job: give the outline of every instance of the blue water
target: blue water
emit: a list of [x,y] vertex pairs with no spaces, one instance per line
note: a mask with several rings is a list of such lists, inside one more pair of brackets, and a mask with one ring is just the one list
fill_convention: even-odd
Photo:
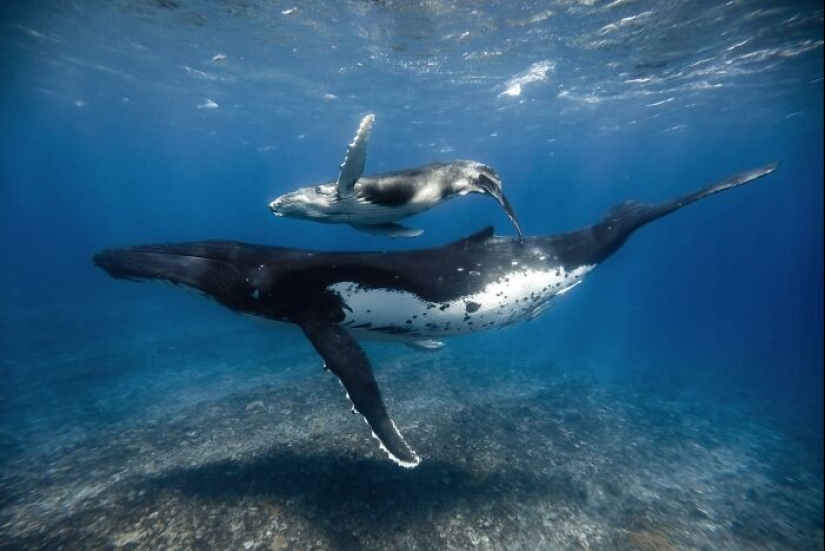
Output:
[[[431,462],[451,471],[455,463],[415,421],[430,396],[447,404],[457,382],[466,408],[490,402],[496,386],[532,373],[542,385],[577,377],[633,412],[663,398],[683,425],[736,418],[742,426],[768,427],[774,446],[754,440],[753,471],[814,484],[794,490],[790,503],[765,496],[749,518],[799,506],[801,524],[767,525],[750,540],[723,522],[726,548],[822,548],[823,320],[823,11],[821,3],[752,1],[696,3],[667,1],[597,2],[216,2],[121,0],[106,3],[4,2],[0,10],[0,191],[0,424],[4,488],[17,497],[4,499],[0,538],[5,544],[49,548],[60,517],[44,510],[41,540],[20,527],[38,519],[24,492],[39,479],[18,474],[21,464],[63,465],[78,485],[94,477],[71,457],[123,467],[119,459],[96,457],[99,436],[161,422],[175,412],[289,383],[342,414],[336,429],[352,435],[352,461],[374,449],[361,423],[350,422],[339,394],[300,335],[246,319],[172,288],[112,280],[91,264],[92,254],[109,246],[219,238],[312,249],[405,249],[440,245],[491,224],[502,234],[513,234],[509,223],[494,202],[477,197],[455,200],[408,222],[427,231],[415,240],[386,240],[337,226],[271,217],[265,205],[291,189],[332,179],[363,114],[376,113],[366,172],[401,169],[440,160],[473,159],[494,166],[527,234],[553,234],[593,224],[610,206],[627,199],[664,200],[749,168],[778,160],[779,171],[747,187],[709,199],[643,229],[581,285],[533,323],[450,341],[444,355],[426,355],[385,345],[367,347],[385,392],[400,412],[406,399],[420,405],[395,418]],[[364,474],[322,440],[289,460],[264,464],[288,470],[303,457],[322,473],[337,468],[353,478]],[[474,522],[483,548],[537,548],[547,544],[547,521],[526,522],[519,544]],[[391,541],[329,530],[320,538],[328,548],[378,548]],[[757,437],[719,426],[721,444]],[[439,416],[472,451],[480,446],[444,415]],[[278,447],[278,427],[254,453]],[[462,546],[431,534],[435,540],[404,540],[411,549],[433,541]],[[428,513],[440,522],[452,512],[446,505]],[[434,385],[412,385],[423,369]],[[754,494],[775,496],[769,479]],[[285,495],[310,507],[297,487]],[[98,525],[97,536],[127,544]],[[347,527],[373,518],[350,513]],[[405,481],[407,494],[431,485]],[[284,528],[284,545],[303,545]],[[790,441],[800,453],[778,458]],[[134,520],[149,513],[124,506]],[[134,540],[148,549],[162,540]],[[579,416],[599,405],[580,403]]]

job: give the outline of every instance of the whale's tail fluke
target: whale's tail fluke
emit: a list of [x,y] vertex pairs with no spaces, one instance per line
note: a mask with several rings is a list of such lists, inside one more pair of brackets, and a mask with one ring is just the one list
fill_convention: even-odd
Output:
[[723,191],[747,184],[773,172],[778,168],[778,163],[774,163],[733,175],[720,182],[714,183],[699,190],[674,199],[656,204],[630,203],[622,204],[608,212],[600,224],[612,224],[619,218],[624,218],[623,223],[629,223],[634,225],[634,230],[646,224],[702,199]]
[[[772,163],[758,168],[739,173],[693,192],[674,199],[654,204],[632,201],[619,204],[608,211],[599,223],[586,229],[569,234],[571,238],[593,240],[592,248],[587,260],[571,259],[580,264],[596,262],[600,262],[608,257],[621,247],[634,231],[647,224],[695,202],[720,192],[750,183],[775,171],[778,167],[778,163]],[[584,247],[578,247],[579,252],[587,249]]]

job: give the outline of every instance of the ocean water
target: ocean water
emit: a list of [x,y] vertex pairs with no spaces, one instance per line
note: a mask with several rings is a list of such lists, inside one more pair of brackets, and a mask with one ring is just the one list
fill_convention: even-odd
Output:
[[[514,2],[407,1],[117,0],[0,3],[0,259],[0,549],[744,549],[823,549],[823,14],[822,2],[649,0]],[[642,229],[617,253],[536,321],[449,340],[442,351],[426,353],[391,344],[364,343],[393,419],[424,461],[409,471],[388,461],[301,333],[239,315],[171,286],[114,280],[92,264],[92,255],[106,247],[219,238],[318,250],[395,250],[438,246],[493,224],[499,234],[512,235],[512,227],[494,202],[471,195],[408,220],[426,233],[412,240],[378,238],[338,226],[272,217],[266,206],[276,195],[334,178],[357,124],[366,113],[376,113],[367,162],[367,174],[453,159],[473,159],[494,166],[527,234],[544,236],[590,225],[621,200],[666,200],[737,172],[778,161],[780,169],[756,183],[701,202]]]

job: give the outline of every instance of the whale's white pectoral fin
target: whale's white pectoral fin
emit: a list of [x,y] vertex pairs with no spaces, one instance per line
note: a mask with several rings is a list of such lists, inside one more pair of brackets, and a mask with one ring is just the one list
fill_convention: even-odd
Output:
[[379,224],[350,224],[354,229],[378,236],[397,237],[404,237],[409,238],[416,237],[425,232],[421,229],[411,228],[395,223],[390,222]]
[[323,316],[315,314],[311,311],[304,311],[296,321],[303,330],[308,339],[324,360],[326,367],[336,375],[344,386],[355,411],[364,417],[381,447],[395,463],[408,468],[417,466],[421,460],[406,442],[391,419],[386,409],[369,361],[362,348],[347,330]]
[[348,146],[346,155],[344,160],[340,167],[339,176],[337,182],[337,188],[339,197],[347,197],[352,194],[354,185],[363,173],[365,165],[367,141],[375,118],[374,114],[368,114],[362,120],[356,132],[354,139]]

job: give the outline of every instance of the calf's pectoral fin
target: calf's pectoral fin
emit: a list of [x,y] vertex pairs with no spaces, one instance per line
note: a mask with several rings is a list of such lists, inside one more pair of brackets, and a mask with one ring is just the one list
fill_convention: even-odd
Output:
[[411,228],[395,223],[389,222],[380,224],[350,224],[354,229],[374,235],[378,236],[397,237],[405,237],[410,238],[419,236],[425,231],[421,229]]
[[421,459],[407,444],[386,411],[373,371],[365,352],[349,332],[332,321],[321,316],[304,314],[298,323],[311,343],[324,360],[327,368],[337,376],[345,388],[355,410],[365,418],[382,448],[395,463],[408,468],[417,466]]
[[352,195],[353,187],[361,176],[364,170],[366,158],[366,151],[369,135],[375,118],[373,114],[368,114],[362,120],[357,130],[352,142],[348,146],[346,155],[344,160],[340,166],[339,176],[337,182],[337,189],[339,197],[348,197]]

